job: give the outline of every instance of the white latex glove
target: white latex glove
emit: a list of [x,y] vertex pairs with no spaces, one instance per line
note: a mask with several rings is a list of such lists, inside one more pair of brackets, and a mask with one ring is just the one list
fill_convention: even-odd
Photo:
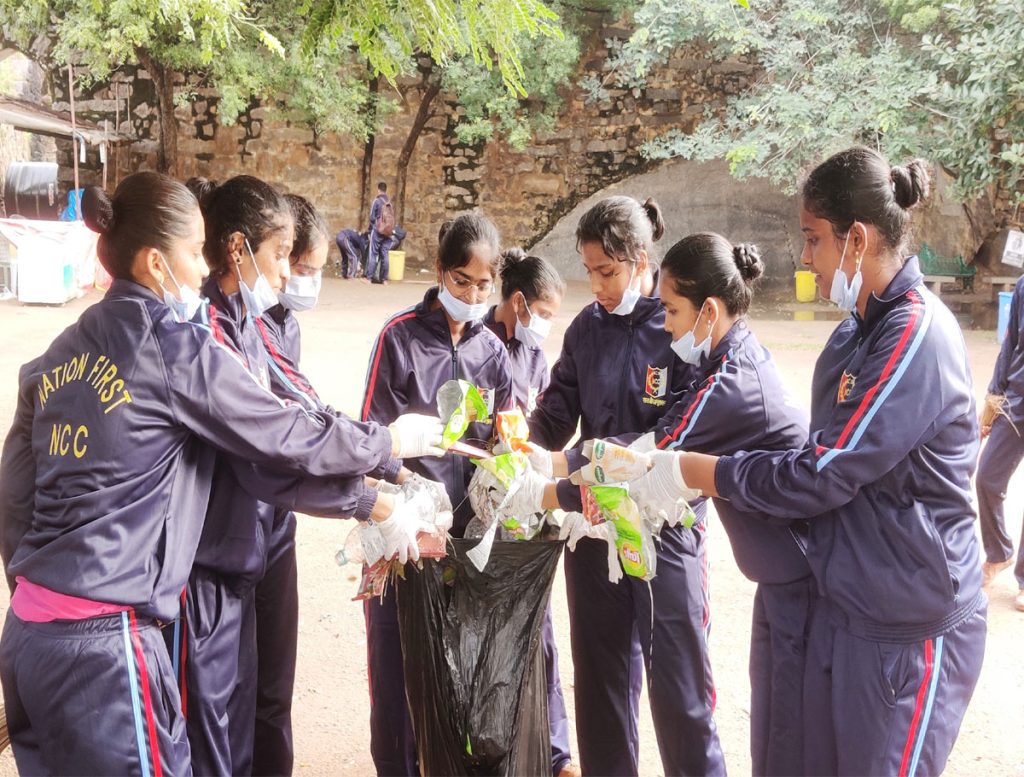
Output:
[[422,491],[410,497],[400,494],[395,496],[394,508],[390,516],[383,521],[374,524],[379,531],[383,542],[383,558],[391,558],[397,555],[399,562],[404,564],[409,560],[417,561],[420,555],[417,540],[418,533],[434,534],[436,530],[432,517],[434,510],[432,499],[426,491]]
[[651,469],[645,475],[630,483],[630,495],[640,508],[656,516],[664,515],[669,516],[676,515],[679,499],[689,502],[701,496],[700,490],[689,488],[683,478],[679,463],[679,454],[671,451],[657,451],[650,454],[653,462]]
[[551,481],[532,469],[528,469],[516,480],[515,491],[510,490],[510,497],[507,504],[502,512],[515,516],[527,516],[544,511],[543,504],[544,490]]
[[438,417],[414,413],[407,413],[399,417],[388,426],[397,442],[397,450],[394,458],[412,458],[424,456],[444,456],[444,451],[440,448],[443,429],[443,425]]

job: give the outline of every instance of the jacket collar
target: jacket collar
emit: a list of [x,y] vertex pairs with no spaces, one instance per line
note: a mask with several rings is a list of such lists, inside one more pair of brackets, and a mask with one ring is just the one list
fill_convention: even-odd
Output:
[[718,370],[723,359],[730,351],[737,347],[741,347],[744,342],[752,333],[745,317],[741,317],[732,325],[719,342],[706,357],[702,357],[699,369],[702,376],[706,377]]
[[923,276],[920,269],[918,257],[915,255],[908,258],[900,270],[885,289],[881,296],[872,293],[867,300],[864,318],[855,312],[854,317],[863,331],[869,331],[911,290],[921,285],[923,281]]
[[217,279],[211,276],[204,283],[201,290],[201,294],[206,297],[213,306],[224,316],[239,325],[243,322],[245,317],[240,291],[230,295],[223,292]]
[[117,299],[124,298],[132,298],[164,304],[162,299],[155,294],[152,290],[133,280],[125,279],[113,279],[105,295],[105,298]]

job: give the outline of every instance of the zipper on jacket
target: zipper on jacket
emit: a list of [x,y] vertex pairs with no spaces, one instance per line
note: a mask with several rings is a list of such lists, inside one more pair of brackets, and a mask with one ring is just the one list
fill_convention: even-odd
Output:
[[631,316],[627,321],[627,343],[621,376],[620,384],[621,388],[618,395],[618,418],[623,419],[623,398],[628,386],[627,376],[631,360],[633,346],[634,326]]
[[[455,455],[450,457],[454,459],[454,477],[450,494],[454,494],[456,490],[462,490],[457,487],[464,481],[463,461],[463,457]],[[452,357],[452,379],[457,380],[460,378],[459,371],[458,350],[457,345],[453,344],[451,349]],[[457,509],[460,505],[453,505],[453,509]]]

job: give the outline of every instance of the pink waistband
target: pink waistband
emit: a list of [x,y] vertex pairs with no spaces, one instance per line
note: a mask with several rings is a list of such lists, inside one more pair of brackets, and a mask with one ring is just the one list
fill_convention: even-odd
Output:
[[22,577],[17,577],[15,591],[11,599],[10,605],[19,619],[28,622],[48,622],[56,620],[82,620],[132,610],[129,606],[104,603],[56,592],[32,582]]

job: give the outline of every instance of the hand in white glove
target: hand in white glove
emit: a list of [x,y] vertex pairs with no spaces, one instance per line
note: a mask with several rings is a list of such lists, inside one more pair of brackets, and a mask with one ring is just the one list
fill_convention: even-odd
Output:
[[527,469],[517,480],[513,487],[515,490],[510,489],[510,494],[502,512],[511,516],[521,517],[544,511],[543,502],[545,488],[551,481],[532,469]]
[[680,467],[679,454],[671,451],[658,451],[651,454],[653,465],[645,475],[630,483],[630,497],[642,508],[654,515],[664,514],[669,517],[675,514],[680,500],[689,502],[701,496],[700,490],[689,488],[683,478]]
[[409,560],[417,561],[420,555],[416,537],[421,533],[433,534],[436,530],[432,517],[434,509],[432,499],[426,491],[422,491],[410,497],[400,494],[395,496],[394,509],[388,518],[375,524],[381,535],[384,547],[383,558],[391,558],[397,555],[399,562],[404,564]]
[[443,456],[444,452],[440,446],[443,430],[443,426],[439,418],[415,413],[408,413],[398,417],[389,427],[393,441],[393,455],[397,458],[411,458],[425,456]]

